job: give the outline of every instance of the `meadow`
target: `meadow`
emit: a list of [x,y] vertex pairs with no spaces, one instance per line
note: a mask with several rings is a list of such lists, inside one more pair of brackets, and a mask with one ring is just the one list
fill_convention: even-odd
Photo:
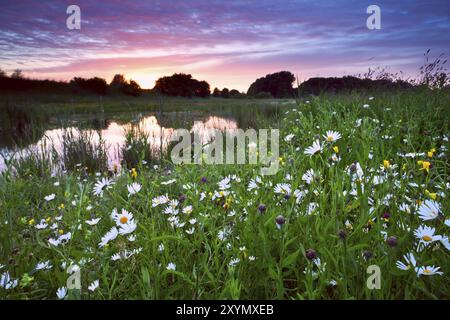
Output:
[[[173,111],[192,103],[202,110],[232,110],[246,127],[276,128],[280,130],[280,170],[273,176],[261,176],[259,165],[173,165],[167,157],[155,159],[145,151],[148,146],[140,137],[129,136],[125,150],[132,151],[130,165],[108,168],[101,144],[93,149],[88,138],[68,139],[67,170],[55,172],[51,166],[53,154],[30,154],[28,158],[10,162],[0,177],[0,298],[5,299],[394,299],[448,299],[450,285],[449,200],[450,174],[449,153],[450,98],[448,91],[423,89],[392,93],[325,95],[299,100],[294,103],[278,103],[276,109],[257,105],[272,105],[272,101],[230,101],[173,99]],[[125,106],[112,101],[77,101],[66,107],[57,101],[49,101],[53,115],[68,109],[96,113],[100,102],[108,110],[141,112],[148,111],[148,105]],[[381,270],[379,290],[367,288],[368,268],[373,264]],[[80,275],[81,290],[67,288],[68,269]],[[256,110],[267,117],[260,119]]]

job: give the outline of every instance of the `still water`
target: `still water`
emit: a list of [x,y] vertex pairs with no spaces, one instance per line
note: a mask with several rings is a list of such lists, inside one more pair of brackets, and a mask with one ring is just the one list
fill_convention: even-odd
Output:
[[[4,170],[6,166],[5,159],[13,159],[19,157],[25,157],[31,153],[56,152],[61,155],[64,147],[63,142],[63,136],[69,132],[76,138],[82,132],[88,133],[91,139],[92,145],[98,145],[100,138],[105,142],[108,158],[109,167],[120,166],[122,158],[121,151],[126,142],[126,133],[133,129],[137,129],[146,135],[151,149],[165,151],[169,143],[174,132],[175,128],[162,125],[157,117],[166,118],[168,115],[161,114],[155,115],[140,116],[137,120],[124,123],[119,121],[112,120],[108,121],[106,127],[99,130],[88,129],[82,130],[76,126],[62,127],[51,129],[44,131],[41,138],[37,141],[22,149],[15,147],[4,147],[0,149],[0,171]],[[231,118],[212,115],[198,117],[192,121],[186,122],[186,125],[181,127],[188,130],[192,133],[199,134],[203,141],[208,140],[211,129],[223,130],[234,130],[238,129],[237,121]]]

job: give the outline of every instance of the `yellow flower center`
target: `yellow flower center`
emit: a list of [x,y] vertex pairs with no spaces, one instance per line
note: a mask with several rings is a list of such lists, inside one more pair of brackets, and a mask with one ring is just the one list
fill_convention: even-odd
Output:
[[427,274],[431,273],[432,272],[428,269],[425,269],[423,272]]
[[327,139],[328,143],[329,142],[333,141],[333,137],[332,136],[328,136]]
[[426,235],[422,237],[423,240],[428,242],[432,240],[432,238],[430,236]]
[[120,219],[120,223],[125,224],[128,222],[128,218],[126,216],[122,216]]

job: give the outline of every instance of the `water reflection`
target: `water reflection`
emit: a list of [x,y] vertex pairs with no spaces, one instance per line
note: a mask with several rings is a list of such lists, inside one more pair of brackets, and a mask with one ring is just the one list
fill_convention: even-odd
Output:
[[[141,117],[138,121],[122,124],[116,121],[110,121],[105,129],[95,130],[90,129],[81,131],[78,127],[58,128],[45,131],[42,138],[38,142],[31,145],[25,149],[19,149],[5,148],[1,150],[0,161],[0,171],[5,169],[5,159],[2,157],[10,158],[25,157],[31,153],[57,153],[61,159],[64,146],[64,136],[69,133],[75,138],[84,133],[89,135],[91,143],[95,145],[99,144],[100,138],[104,141],[106,147],[109,167],[120,166],[122,159],[121,149],[126,145],[126,134],[131,130],[138,130],[146,135],[150,147],[154,150],[158,150],[165,151],[169,145],[175,129],[160,125],[155,115]],[[201,121],[195,121],[191,128],[186,128],[192,133],[198,134],[204,142],[210,139],[211,129],[223,130],[234,130],[238,129],[238,123],[233,119],[216,116],[209,116]]]

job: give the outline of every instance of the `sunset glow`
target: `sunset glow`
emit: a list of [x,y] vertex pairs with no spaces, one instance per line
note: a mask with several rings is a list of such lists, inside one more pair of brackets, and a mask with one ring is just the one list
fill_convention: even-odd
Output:
[[382,8],[382,30],[367,30],[366,23],[368,1],[340,1],[338,5],[333,1],[310,2],[302,1],[172,1],[168,3],[155,1],[134,1],[125,5],[120,1],[97,2],[75,1],[81,9],[81,30],[67,30],[66,25],[66,9],[73,1],[3,1],[0,13],[0,67],[8,72],[20,67],[28,77],[69,80],[75,76],[98,76],[110,81],[114,74],[120,73],[135,80],[144,88],[151,88],[159,77],[179,72],[191,73],[195,78],[207,80],[212,87],[228,87],[245,91],[254,79],[279,70],[289,70],[303,79],[315,76],[339,76],[365,72],[368,68],[388,66],[392,72],[401,70],[411,75],[415,74],[422,62],[424,52],[430,48],[435,55],[450,49],[450,22],[448,16],[449,4],[442,1],[417,2],[401,1],[379,1],[378,5]]

